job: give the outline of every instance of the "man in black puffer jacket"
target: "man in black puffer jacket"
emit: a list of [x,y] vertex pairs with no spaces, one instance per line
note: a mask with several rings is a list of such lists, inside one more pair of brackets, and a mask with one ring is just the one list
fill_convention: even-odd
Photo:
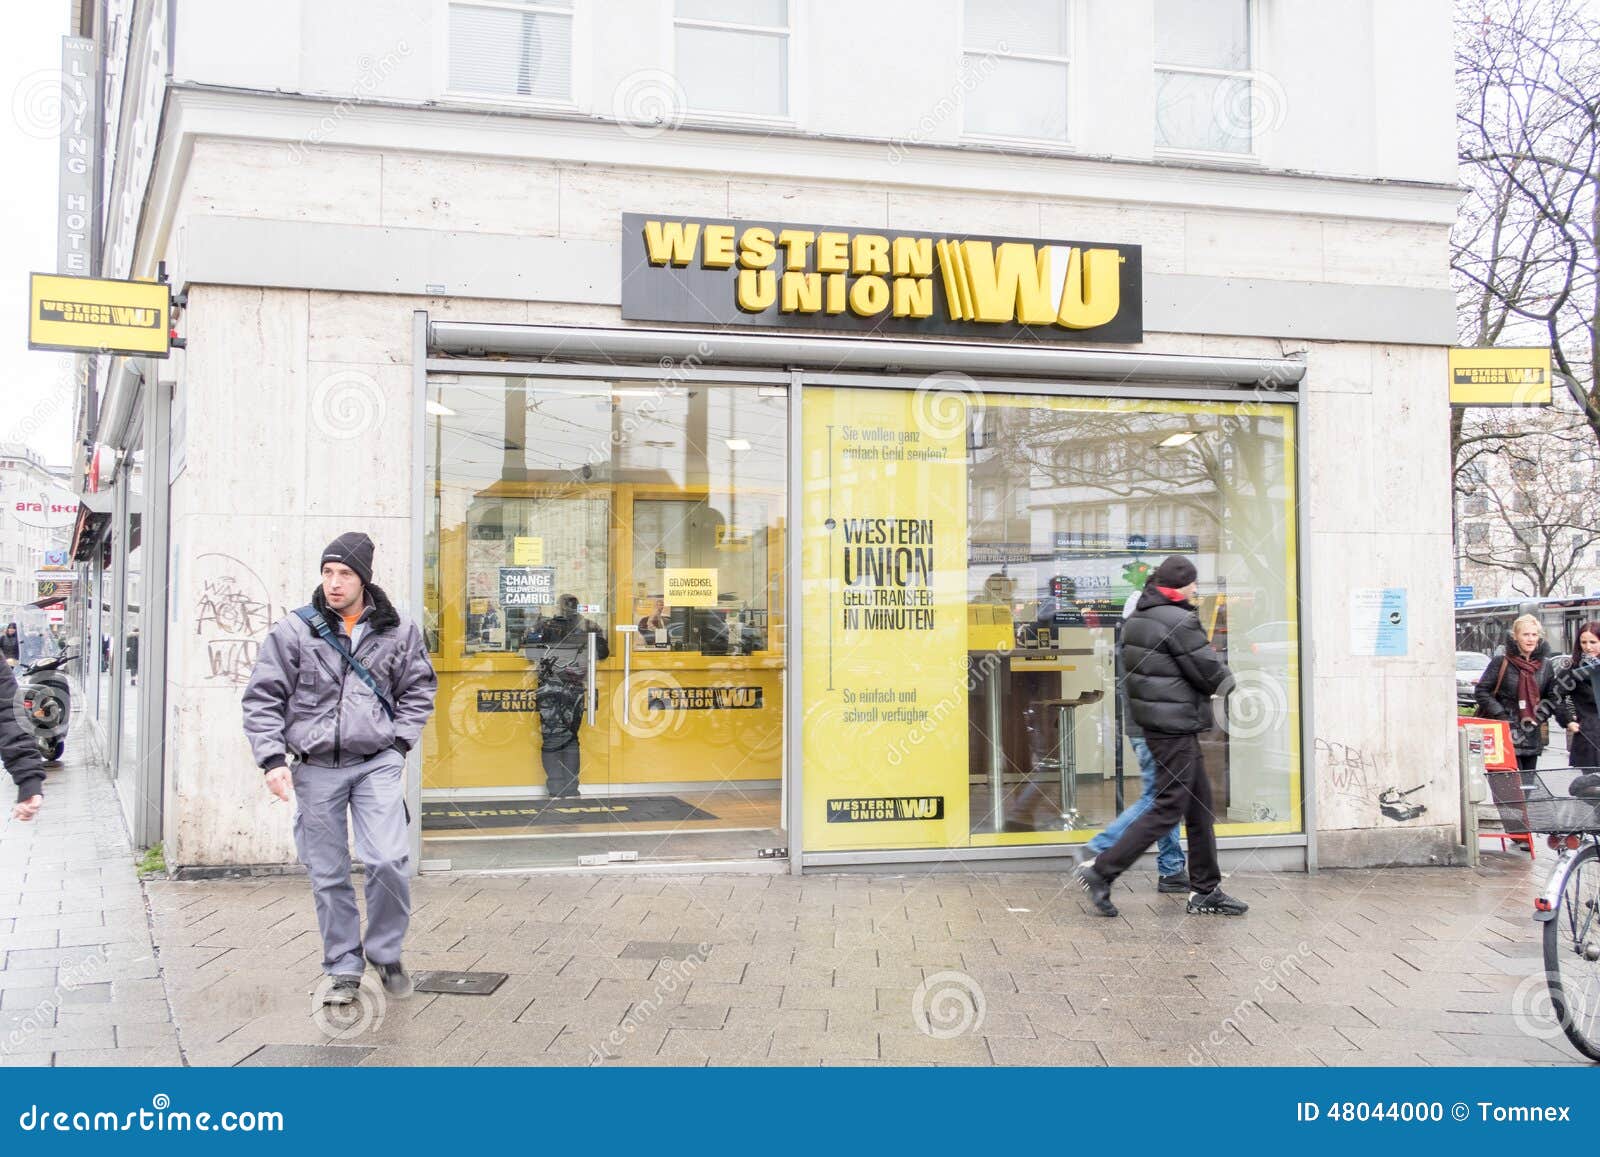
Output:
[[1123,630],[1122,655],[1128,700],[1135,723],[1142,729],[1157,766],[1155,801],[1106,852],[1074,873],[1101,915],[1115,916],[1119,913],[1110,898],[1111,884],[1182,818],[1188,835],[1191,889],[1186,911],[1195,914],[1242,915],[1248,906],[1221,891],[1210,786],[1197,736],[1215,726],[1211,697],[1231,685],[1232,675],[1210,644],[1191,601],[1196,589],[1197,569],[1186,557],[1172,554],[1155,570]]

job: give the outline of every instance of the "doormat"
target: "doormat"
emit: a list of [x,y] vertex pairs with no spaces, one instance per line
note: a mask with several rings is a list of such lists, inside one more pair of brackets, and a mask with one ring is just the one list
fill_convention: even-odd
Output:
[[643,823],[717,820],[717,816],[673,796],[629,796],[623,797],[556,800],[491,800],[423,802],[421,825],[424,830]]

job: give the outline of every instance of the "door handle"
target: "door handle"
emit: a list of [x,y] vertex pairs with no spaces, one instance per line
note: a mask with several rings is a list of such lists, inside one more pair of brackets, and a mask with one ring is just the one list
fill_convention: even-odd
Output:
[[616,624],[616,630],[624,636],[624,677],[622,687],[622,723],[625,728],[629,725],[631,717],[631,661],[632,639],[638,628],[634,623]]
[[595,725],[595,721],[598,693],[596,674],[597,637],[595,632],[591,631],[587,633],[588,683],[589,692],[588,701],[587,722],[592,729]]

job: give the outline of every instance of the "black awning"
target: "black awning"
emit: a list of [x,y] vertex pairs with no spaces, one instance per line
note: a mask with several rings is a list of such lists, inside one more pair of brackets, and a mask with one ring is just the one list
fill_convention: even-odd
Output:
[[71,557],[75,562],[88,561],[95,546],[109,526],[112,515],[112,497],[110,493],[80,493],[78,513],[72,536]]

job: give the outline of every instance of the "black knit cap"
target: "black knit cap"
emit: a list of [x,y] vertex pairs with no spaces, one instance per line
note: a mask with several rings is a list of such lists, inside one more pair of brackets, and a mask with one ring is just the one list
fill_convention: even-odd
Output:
[[1181,555],[1174,554],[1168,556],[1157,568],[1150,578],[1154,585],[1177,589],[1197,580],[1197,568],[1189,559]]
[[319,566],[331,562],[340,563],[349,567],[359,578],[364,586],[371,584],[374,552],[375,548],[370,536],[360,532],[346,532],[335,539],[323,551]]

